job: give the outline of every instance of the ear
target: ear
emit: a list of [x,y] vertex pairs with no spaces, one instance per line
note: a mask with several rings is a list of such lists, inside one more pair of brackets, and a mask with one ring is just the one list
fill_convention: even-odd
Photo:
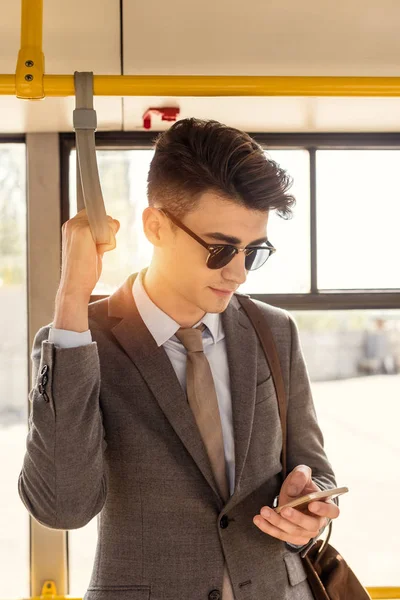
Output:
[[142,214],[142,218],[143,230],[149,242],[150,242],[155,246],[162,246],[168,232],[169,227],[167,222],[168,220],[156,207],[146,207]]

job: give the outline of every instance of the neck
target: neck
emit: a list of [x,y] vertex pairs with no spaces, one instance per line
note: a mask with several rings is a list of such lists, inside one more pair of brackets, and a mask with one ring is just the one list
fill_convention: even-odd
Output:
[[176,290],[172,288],[169,282],[155,265],[151,264],[147,269],[144,275],[142,282],[145,290],[152,302],[159,308],[178,323],[182,327],[191,327],[199,321],[205,314],[203,310],[189,302],[186,298],[180,295]]

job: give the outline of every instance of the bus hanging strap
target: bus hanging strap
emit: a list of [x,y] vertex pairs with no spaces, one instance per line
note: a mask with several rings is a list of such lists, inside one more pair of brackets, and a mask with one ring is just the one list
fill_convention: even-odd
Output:
[[76,107],[73,113],[73,126],[75,131],[77,164],[77,206],[79,211],[85,208],[93,238],[96,244],[108,244],[110,233],[100,182],[96,156],[95,133],[97,126],[97,116],[93,106],[93,72],[75,72],[74,77],[76,101]]

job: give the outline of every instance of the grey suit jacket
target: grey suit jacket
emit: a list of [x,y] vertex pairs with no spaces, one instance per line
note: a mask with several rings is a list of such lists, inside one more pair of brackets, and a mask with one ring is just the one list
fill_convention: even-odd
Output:
[[[82,527],[98,514],[98,542],[93,571],[85,600],[217,600],[221,597],[223,566],[226,559],[236,600],[313,600],[299,554],[289,552],[284,543],[260,531],[252,521],[263,505],[271,506],[281,487],[281,455],[282,438],[275,392],[269,368],[255,332],[234,295],[222,316],[230,368],[236,467],[234,492],[225,506],[215,484],[209,461],[192,413],[164,348],[158,347],[138,313],[131,293],[135,275],[131,275],[111,297],[89,304],[89,325],[94,342],[77,348],[59,348],[47,341],[50,324],[38,330],[32,352],[33,386],[29,394],[31,407],[27,448],[18,484],[20,497],[31,515],[46,527],[68,530]],[[314,481],[323,489],[337,485],[324,451],[322,434],[318,427],[296,325],[286,311],[258,302],[274,334],[285,381],[288,403],[288,472],[301,463],[311,467]]]

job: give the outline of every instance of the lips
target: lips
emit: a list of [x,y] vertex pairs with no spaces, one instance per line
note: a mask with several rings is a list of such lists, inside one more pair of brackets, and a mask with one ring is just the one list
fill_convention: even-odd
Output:
[[216,288],[214,288],[210,286],[212,290],[218,292],[228,294],[234,293],[235,290],[228,290]]

